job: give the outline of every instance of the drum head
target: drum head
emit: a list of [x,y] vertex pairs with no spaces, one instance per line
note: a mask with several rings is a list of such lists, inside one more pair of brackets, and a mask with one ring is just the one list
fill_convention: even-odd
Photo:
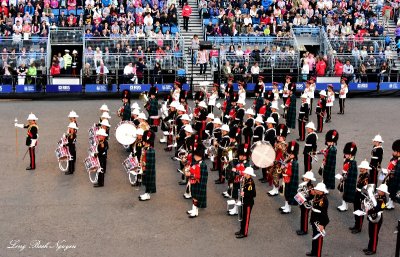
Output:
[[116,138],[119,143],[123,145],[130,145],[135,142],[136,138],[136,128],[133,123],[129,122],[125,122],[127,123],[122,123],[117,126],[116,131]]
[[272,146],[267,142],[257,142],[256,144],[252,146],[252,152],[251,159],[256,166],[262,168],[266,168],[272,166],[274,162],[275,158],[275,152]]

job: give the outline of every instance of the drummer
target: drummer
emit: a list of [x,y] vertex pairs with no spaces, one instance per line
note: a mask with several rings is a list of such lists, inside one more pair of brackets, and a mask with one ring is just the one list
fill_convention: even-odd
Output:
[[76,124],[76,126],[78,126],[77,122],[77,118],[79,117],[76,112],[72,110],[69,114],[68,116],[70,124],[72,122]]
[[71,122],[68,126],[68,132],[67,136],[68,144],[67,144],[71,158],[68,162],[68,171],[64,173],[66,174],[64,175],[69,175],[73,174],[75,170],[76,156],[77,156],[76,151],[76,147],[75,147],[77,135],[76,135],[78,128],[76,124],[77,123]]
[[102,126],[100,125],[103,120],[107,120],[111,119],[111,117],[109,113],[107,112],[103,112],[101,115],[99,124],[97,124],[98,127]]
[[[102,120],[100,124],[100,128],[105,130],[108,135],[109,133],[110,127],[111,127],[109,122],[108,119],[103,119],[105,120]],[[108,137],[107,138],[108,140]]]
[[[136,157],[137,161],[141,160],[142,151],[143,145],[143,140],[142,140],[144,132],[141,128],[138,128],[136,131],[136,139],[134,143],[130,145],[130,148],[132,157]],[[142,175],[140,174],[137,175],[137,179],[136,182],[131,186],[141,186],[142,180]]]
[[140,124],[140,122],[138,118],[138,117],[140,113],[140,110],[138,109],[133,109],[131,113],[131,122],[132,120],[134,124],[137,128]]
[[[100,118],[101,116],[102,118],[103,113],[106,112],[108,113],[110,111],[107,105],[105,104],[103,104],[100,108]],[[100,119],[100,123],[101,122],[101,118]]]
[[96,134],[97,137],[99,142],[97,147],[97,151],[98,153],[96,154],[99,160],[99,163],[102,170],[98,175],[98,182],[93,186],[96,187],[103,187],[104,185],[104,177],[106,172],[107,160],[108,143],[107,139],[108,135],[104,129],[99,129]]

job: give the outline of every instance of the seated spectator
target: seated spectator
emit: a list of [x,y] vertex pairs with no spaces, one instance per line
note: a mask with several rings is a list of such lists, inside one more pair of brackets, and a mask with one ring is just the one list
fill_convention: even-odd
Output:
[[232,77],[232,68],[228,60],[227,62],[226,60],[225,64],[222,69],[222,75],[224,78],[226,82],[231,75]]
[[107,84],[108,82],[107,75],[109,72],[108,68],[103,64],[105,63],[101,61],[99,66],[96,69],[97,78],[96,81],[97,84]]

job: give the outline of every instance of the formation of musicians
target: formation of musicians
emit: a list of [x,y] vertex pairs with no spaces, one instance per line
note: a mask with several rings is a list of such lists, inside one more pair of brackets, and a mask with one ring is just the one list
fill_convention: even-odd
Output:
[[[246,107],[246,92],[244,83],[239,83],[238,91],[234,91],[231,79],[224,88],[215,83],[209,93],[204,87],[195,92],[193,109],[188,104],[189,93],[176,80],[173,90],[160,103],[157,88],[153,86],[142,95],[145,101],[143,108],[137,102],[131,103],[130,91],[124,90],[122,97],[122,106],[116,111],[121,120],[117,127],[121,132],[121,141],[127,153],[124,165],[132,185],[138,189],[143,185],[145,191],[139,195],[139,201],[149,201],[156,190],[155,142],[165,144],[164,151],[171,153],[171,159],[177,162],[177,183],[182,186],[182,197],[189,200],[187,213],[189,218],[199,217],[202,209],[207,207],[207,187],[208,177],[214,176],[214,183],[222,185],[220,194],[227,200],[227,215],[238,217],[241,229],[234,234],[239,239],[248,237],[250,217],[256,195],[255,172],[260,171],[259,182],[266,185],[268,197],[282,197],[282,206],[278,211],[283,215],[291,214],[293,206],[300,206],[300,228],[296,232],[299,236],[309,234],[307,225],[311,223],[312,233],[311,251],[306,256],[322,256],[323,238],[327,235],[326,228],[329,223],[329,190],[340,190],[343,203],[336,208],[339,212],[349,211],[349,204],[353,203],[355,224],[349,230],[354,234],[362,232],[364,216],[368,218],[369,244],[363,251],[367,256],[377,253],[378,236],[383,220],[383,210],[391,210],[399,197],[400,181],[400,140],[396,140],[392,146],[392,158],[387,166],[382,165],[383,153],[382,136],[376,135],[372,140],[371,161],[364,160],[358,165],[356,160],[357,146],[355,142],[347,142],[343,150],[344,160],[343,167],[337,167],[337,146],[340,131],[334,129],[326,132],[324,138],[325,149],[318,150],[319,133],[323,132],[323,124],[332,121],[332,110],[335,94],[331,85],[325,90],[321,90],[313,111],[313,100],[315,93],[315,82],[313,78],[308,81],[301,97],[300,110],[296,105],[296,85],[288,75],[280,92],[276,83],[271,91],[266,91],[261,75],[254,91],[255,97],[252,107]],[[110,133],[109,108],[104,104],[100,109],[100,120],[89,133],[89,156],[85,164],[89,173],[95,173],[94,186],[103,187],[107,162],[108,140]],[[37,118],[32,114],[28,118],[30,124],[24,127],[30,129],[28,147],[34,147],[36,143],[33,133]],[[77,125],[75,116],[68,126],[68,137],[76,141]],[[346,81],[342,80],[340,115],[344,113],[344,100],[347,92]],[[288,135],[295,132],[297,122],[299,138],[287,142]],[[260,166],[256,158],[272,160],[270,165]],[[257,153],[265,145],[271,148],[271,152]],[[66,174],[73,174],[75,165],[72,164]],[[303,168],[299,164],[299,154],[303,154]],[[159,125],[161,138],[155,141]],[[316,114],[316,125],[309,117]],[[318,164],[318,155],[322,156],[322,163]],[[30,168],[35,169],[35,163],[31,161]],[[305,142],[302,150],[299,142]],[[68,138],[68,146],[72,149],[71,144]],[[220,97],[222,104],[217,102]],[[73,154],[76,160],[76,150]]]

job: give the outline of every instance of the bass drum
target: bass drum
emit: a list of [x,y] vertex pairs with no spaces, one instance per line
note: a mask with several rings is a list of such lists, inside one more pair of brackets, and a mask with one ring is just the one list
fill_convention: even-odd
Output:
[[126,146],[127,144],[128,146],[134,143],[136,139],[136,128],[133,122],[129,121],[122,121],[117,125],[115,133],[116,138],[119,143]]
[[272,166],[275,160],[275,151],[274,149],[269,142],[261,141],[257,141],[259,142],[254,143],[251,148],[251,159],[256,166],[262,168],[266,168]]

